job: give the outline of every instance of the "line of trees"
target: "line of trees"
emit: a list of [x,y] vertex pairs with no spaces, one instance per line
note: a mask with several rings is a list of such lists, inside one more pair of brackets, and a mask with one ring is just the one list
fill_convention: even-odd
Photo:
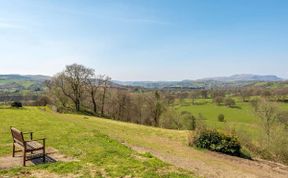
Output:
[[58,107],[58,111],[65,110],[73,110],[73,111],[90,113],[94,115],[124,121],[148,125],[159,126],[160,117],[166,108],[166,102],[158,91],[140,92],[142,91],[132,92],[125,88],[114,86],[109,76],[95,74],[95,70],[78,64],[73,64],[66,66],[65,70],[55,75],[51,80],[46,82],[48,89],[47,93],[52,103]]

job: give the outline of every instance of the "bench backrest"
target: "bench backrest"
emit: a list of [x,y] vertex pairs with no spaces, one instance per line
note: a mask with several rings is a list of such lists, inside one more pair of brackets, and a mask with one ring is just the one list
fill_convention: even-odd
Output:
[[24,144],[24,140],[23,133],[17,129],[12,127],[11,128],[11,132],[14,142],[15,142],[22,145]]

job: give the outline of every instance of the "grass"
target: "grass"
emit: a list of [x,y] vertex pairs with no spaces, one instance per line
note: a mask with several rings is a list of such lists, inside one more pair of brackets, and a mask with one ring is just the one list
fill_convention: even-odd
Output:
[[[196,100],[195,105],[192,105],[192,100],[186,100],[181,104],[178,102],[174,107],[180,112],[184,111],[188,111],[197,117],[201,114],[205,122],[209,128],[213,128],[221,130],[234,129],[239,133],[251,138],[251,141],[255,143],[257,139],[258,140],[262,138],[263,134],[263,129],[261,120],[257,116],[254,111],[250,103],[246,102],[242,102],[239,98],[235,98],[238,107],[232,108],[224,106],[219,106],[213,103],[211,99],[200,99]],[[279,108],[283,110],[288,110],[288,104],[283,103],[279,103]],[[218,122],[218,114],[224,114],[226,122]]]
[[[249,103],[237,101],[237,107],[231,108],[224,106],[219,106],[214,103],[210,100],[199,100],[197,105],[189,104],[190,100],[186,100],[184,104],[178,104],[174,107],[180,112],[185,111],[189,111],[197,117],[201,116],[204,120],[208,127],[223,130],[234,129],[238,132],[244,133],[248,136],[255,140],[259,140],[262,134],[262,130],[261,121],[254,113],[252,108]],[[218,122],[218,114],[224,114],[226,122]]]
[[[148,153],[138,153],[121,143],[122,141],[128,144],[143,146],[147,145],[154,146],[159,145],[151,140],[146,142],[140,137],[142,135],[154,137],[160,134],[162,138],[179,139],[177,135],[173,131],[130,124],[92,117],[88,117],[80,115],[53,113],[46,108],[30,107],[20,109],[16,109],[4,108],[0,109],[0,135],[0,156],[11,155],[11,136],[9,130],[9,126],[14,126],[24,131],[34,131],[36,138],[46,137],[48,147],[52,147],[60,151],[61,153],[79,160],[72,162],[60,162],[27,167],[23,168],[21,167],[0,171],[0,176],[18,176],[22,177],[31,172],[46,170],[50,173],[69,176],[74,175],[81,177],[103,177],[107,176],[114,177],[121,177],[125,176],[138,177],[195,177],[192,173],[174,167],[161,161]],[[179,132],[182,139],[184,142],[186,137],[184,132]]]
[[25,87],[23,88],[27,88],[36,83],[34,81],[24,80],[7,80],[3,79],[5,80],[0,79],[0,85],[5,85],[13,83],[15,83],[19,85]]

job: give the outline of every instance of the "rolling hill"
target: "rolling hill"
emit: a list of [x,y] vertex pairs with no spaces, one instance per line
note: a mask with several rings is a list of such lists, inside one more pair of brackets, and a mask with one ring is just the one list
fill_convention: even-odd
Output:
[[57,150],[62,154],[72,158],[73,161],[67,162],[60,161],[55,163],[25,167],[17,167],[9,169],[0,170],[0,177],[25,177],[29,176],[40,177],[147,177],[244,177],[286,177],[288,173],[287,166],[261,160],[257,160],[253,161],[197,149],[187,146],[187,131],[172,130],[150,127],[128,123],[87,116],[71,114],[61,114],[52,112],[48,107],[28,107],[21,109],[1,108],[0,117],[0,130],[1,134],[0,141],[0,159],[11,155],[11,137],[8,127],[12,125],[24,131],[34,131],[38,138],[47,137],[47,147]]
[[50,78],[49,76],[37,75],[24,75],[13,74],[9,75],[0,75],[0,91],[3,90],[12,91],[29,90],[34,91],[37,87],[37,89],[41,89],[43,87],[43,83],[45,80],[49,80]]
[[278,77],[279,76],[271,75],[263,75],[245,74],[236,74],[238,75],[234,75],[227,77],[221,77],[207,78],[201,79],[198,81],[214,81],[231,82],[236,82],[247,81],[264,82],[268,82],[283,81],[283,79]]
[[[207,89],[215,87],[233,87],[238,86],[236,87],[246,86],[250,85],[251,86],[257,83],[262,83],[263,87],[265,84],[269,85],[269,83],[276,83],[276,85],[282,84],[284,80],[274,75],[262,75],[242,74],[240,75],[235,75],[228,77],[221,77],[209,78],[194,80],[170,81],[123,81],[113,80],[111,84],[116,87],[141,87],[151,89],[203,89],[203,88]],[[10,75],[0,75],[0,90],[9,90],[13,91],[20,90],[29,90],[33,91],[36,88],[41,90],[43,86],[43,82],[52,78],[50,76],[38,75],[24,75],[12,74]]]
[[242,74],[238,75],[234,75],[227,77],[221,77],[207,78],[195,80],[170,81],[113,81],[121,85],[131,86],[135,86],[147,88],[168,89],[182,89],[199,89],[203,88],[224,87],[235,87],[251,85],[258,82],[267,82],[265,83],[274,82],[281,82],[284,80],[274,75],[261,75],[245,74]]

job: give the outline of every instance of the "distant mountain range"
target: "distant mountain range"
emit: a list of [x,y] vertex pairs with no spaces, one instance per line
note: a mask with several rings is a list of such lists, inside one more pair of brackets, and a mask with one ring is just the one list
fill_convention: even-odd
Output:
[[[115,85],[130,86],[134,87],[153,88],[162,89],[169,88],[187,88],[191,89],[204,88],[223,87],[236,86],[241,86],[250,85],[257,82],[279,82],[284,80],[274,75],[264,75],[242,74],[238,75],[234,75],[227,77],[220,77],[206,78],[195,80],[170,81],[118,81],[114,80],[112,81]],[[46,80],[52,79],[50,76],[40,75],[25,75],[11,74],[9,75],[0,75],[0,86],[2,89],[7,87],[11,89],[11,86],[15,87],[16,85],[21,88],[21,85],[25,85],[26,88],[31,85],[36,84],[38,86]],[[25,82],[25,81],[29,81],[29,85]]]
[[222,77],[206,78],[198,80],[200,81],[207,81],[211,80],[216,81],[229,82],[246,81],[261,81],[265,82],[276,81],[283,81],[283,79],[278,77],[274,75],[262,75],[244,74],[237,74],[239,75],[234,75],[227,77]]
[[137,86],[147,88],[192,88],[190,89],[197,88],[205,88],[220,87],[239,86],[243,86],[252,84],[258,82],[279,82],[285,80],[274,75],[264,75],[242,74],[237,74],[239,75],[234,75],[227,77],[220,77],[206,78],[195,80],[170,81],[113,81],[116,83],[121,85],[132,86]]

